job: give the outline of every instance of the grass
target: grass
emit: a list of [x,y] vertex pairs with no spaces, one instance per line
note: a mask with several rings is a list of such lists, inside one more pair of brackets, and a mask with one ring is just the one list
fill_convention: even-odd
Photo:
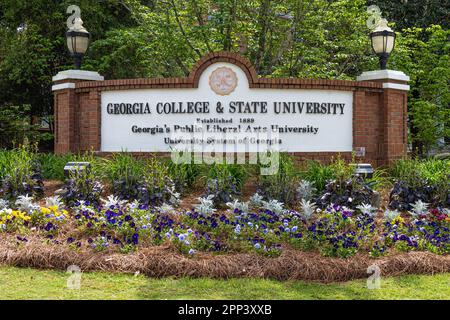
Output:
[[142,275],[112,274],[101,272],[83,273],[81,277],[81,290],[67,290],[67,281],[70,275],[61,271],[48,271],[9,267],[1,267],[0,272],[0,299],[7,299],[250,299],[402,299],[450,299],[450,273],[433,275],[413,275],[391,278],[381,278],[381,289],[368,290],[366,286],[366,280],[358,280],[344,283],[328,284],[310,283],[299,281],[279,281],[259,279],[242,279],[214,280],[205,278],[197,279],[182,278],[178,279],[151,279]]

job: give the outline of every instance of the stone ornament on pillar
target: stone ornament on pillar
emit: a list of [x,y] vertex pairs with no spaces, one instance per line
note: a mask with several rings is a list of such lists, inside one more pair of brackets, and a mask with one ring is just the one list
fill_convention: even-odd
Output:
[[88,48],[90,40],[90,34],[83,26],[83,22],[81,19],[81,11],[79,7],[74,5],[68,6],[67,13],[73,14],[67,20],[68,31],[66,32],[67,44],[70,54],[74,57],[75,63],[75,67],[78,71],[81,67],[82,59]]

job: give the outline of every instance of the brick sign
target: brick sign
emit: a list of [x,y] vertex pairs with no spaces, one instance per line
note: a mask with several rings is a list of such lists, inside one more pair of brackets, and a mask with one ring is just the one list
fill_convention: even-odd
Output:
[[239,55],[227,52],[206,54],[194,67],[189,76],[182,78],[168,78],[105,80],[96,72],[67,70],[54,77],[55,109],[55,153],[94,151],[101,153],[117,152],[125,150],[138,153],[157,152],[168,152],[174,149],[196,151],[257,152],[265,149],[286,151],[299,158],[328,161],[338,153],[349,159],[354,153],[360,160],[382,165],[406,155],[407,137],[406,129],[408,77],[399,72],[388,70],[366,72],[356,81],[316,79],[281,78],[264,78],[257,75],[251,63]]

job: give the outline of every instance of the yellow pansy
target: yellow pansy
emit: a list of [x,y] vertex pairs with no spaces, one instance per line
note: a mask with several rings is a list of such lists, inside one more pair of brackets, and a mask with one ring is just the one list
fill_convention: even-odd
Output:
[[58,206],[54,205],[52,206],[50,206],[49,209],[54,212],[56,212],[58,210]]
[[400,224],[404,223],[404,219],[400,216],[398,216],[392,220],[394,224],[395,223]]
[[47,208],[45,207],[41,207],[41,212],[45,214],[48,214],[52,212]]

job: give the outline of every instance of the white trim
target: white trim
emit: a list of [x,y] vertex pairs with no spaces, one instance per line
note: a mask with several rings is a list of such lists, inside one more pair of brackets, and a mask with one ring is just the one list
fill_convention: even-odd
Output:
[[406,82],[410,81],[410,77],[400,71],[390,70],[374,70],[376,71],[371,71],[362,73],[361,75],[357,77],[357,81],[363,81],[380,80],[384,79],[393,80],[405,81]]
[[393,89],[407,91],[411,90],[409,85],[394,83],[383,83],[383,88],[388,89]]
[[53,82],[70,79],[82,80],[93,81],[103,81],[104,77],[99,74],[98,72],[79,70],[64,70],[66,71],[59,72],[57,75],[52,78]]
[[75,83],[62,83],[64,84],[53,85],[52,87],[52,91],[55,91],[67,89],[75,89]]

